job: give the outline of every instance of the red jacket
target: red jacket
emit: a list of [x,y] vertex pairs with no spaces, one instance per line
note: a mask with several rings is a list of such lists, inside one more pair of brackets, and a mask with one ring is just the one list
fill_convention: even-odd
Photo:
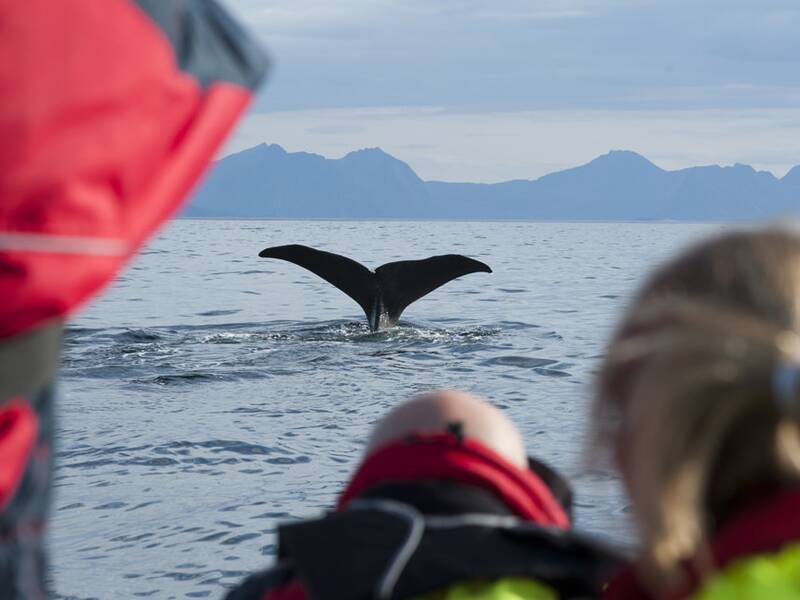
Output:
[[104,287],[160,224],[178,209],[250,99],[264,72],[265,58],[243,30],[212,0],[0,0],[0,245],[0,481],[0,595],[4,598],[47,598],[42,535],[46,522],[52,465],[53,407],[52,385],[60,338],[60,320]]

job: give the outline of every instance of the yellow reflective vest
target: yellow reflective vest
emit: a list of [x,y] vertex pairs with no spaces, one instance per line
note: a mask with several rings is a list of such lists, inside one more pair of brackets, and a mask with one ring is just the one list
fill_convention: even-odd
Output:
[[413,600],[558,600],[559,596],[555,590],[532,579],[515,577],[508,577],[494,580],[473,580],[452,585],[444,589],[417,597]]
[[690,600],[781,600],[800,599],[800,544],[790,544],[778,552],[754,555],[734,561],[719,573],[703,583],[699,591],[690,596]]

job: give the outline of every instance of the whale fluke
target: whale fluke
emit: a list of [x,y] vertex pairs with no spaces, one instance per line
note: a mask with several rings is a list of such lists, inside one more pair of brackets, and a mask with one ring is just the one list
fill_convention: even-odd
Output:
[[393,262],[382,265],[374,271],[347,257],[301,245],[287,245],[263,249],[258,255],[263,258],[275,258],[289,261],[314,273],[345,293],[357,302],[365,312],[372,331],[396,324],[405,308],[410,304],[453,279],[474,272],[493,272],[488,265],[465,256],[452,254],[435,256],[426,259]]
[[259,257],[266,258],[275,258],[285,260],[309,270],[345,293],[358,303],[368,316],[374,304],[374,299],[378,293],[376,275],[366,267],[347,257],[297,244],[266,248],[259,253]]

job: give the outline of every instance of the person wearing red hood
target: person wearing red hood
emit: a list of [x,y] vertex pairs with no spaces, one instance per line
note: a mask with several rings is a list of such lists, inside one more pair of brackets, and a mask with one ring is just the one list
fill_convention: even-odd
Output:
[[571,492],[566,482],[545,464],[527,458],[519,431],[503,413],[486,402],[459,391],[441,391],[418,397],[394,409],[377,424],[369,440],[365,457],[340,496],[335,511],[321,518],[280,526],[277,565],[253,575],[228,594],[226,600],[299,600],[424,599],[549,600],[597,597],[618,558],[607,549],[570,531]]
[[52,478],[54,387],[64,319],[103,288],[164,220],[177,210],[248,103],[265,72],[266,60],[260,49],[214,0],[0,0],[0,255],[0,599],[34,599],[48,597],[48,576],[44,539]]

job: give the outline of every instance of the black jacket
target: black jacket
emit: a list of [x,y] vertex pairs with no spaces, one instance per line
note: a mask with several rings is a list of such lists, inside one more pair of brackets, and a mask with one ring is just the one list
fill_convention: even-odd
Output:
[[608,549],[578,534],[540,526],[511,515],[502,504],[487,492],[464,485],[439,482],[417,482],[382,486],[348,505],[348,509],[317,519],[285,525],[279,528],[278,566],[253,575],[227,596],[227,600],[268,600],[286,586],[301,581],[308,600],[353,600],[410,598],[463,581],[482,578],[523,577],[534,579],[557,590],[563,599],[596,598],[619,563],[619,557]]

